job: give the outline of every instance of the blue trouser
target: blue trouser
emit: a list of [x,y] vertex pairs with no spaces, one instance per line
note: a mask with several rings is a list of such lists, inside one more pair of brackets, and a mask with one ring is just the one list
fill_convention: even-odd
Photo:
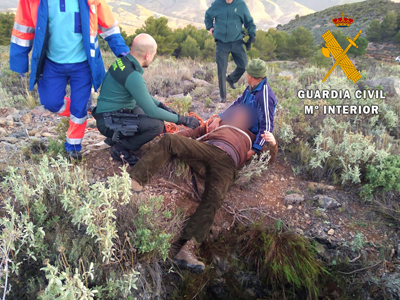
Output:
[[[79,63],[67,64],[58,64],[46,58],[42,75],[38,81],[38,90],[41,103],[44,107],[50,111],[70,118],[70,125],[67,134],[65,148],[68,152],[74,150],[81,151],[81,144],[85,131],[87,120],[87,103],[91,93],[91,71],[87,61]],[[66,87],[69,81],[71,92],[71,98],[66,98]]]

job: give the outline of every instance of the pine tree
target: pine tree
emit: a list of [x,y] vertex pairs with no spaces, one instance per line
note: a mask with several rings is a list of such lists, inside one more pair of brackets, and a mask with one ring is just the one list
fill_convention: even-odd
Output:
[[164,54],[169,55],[173,53],[177,46],[177,42],[176,44],[175,41],[172,29],[168,25],[168,19],[165,17],[156,18],[154,17],[149,17],[145,22],[145,23],[141,28],[136,30],[136,35],[142,33],[146,33],[152,36],[156,41],[158,46],[157,50],[159,54]]
[[381,25],[379,21],[380,20],[375,19],[373,20],[372,20],[369,26],[366,30],[367,39],[372,42],[377,42],[381,40]]
[[258,50],[259,54],[259,58],[266,61],[268,60],[275,59],[276,55],[275,53],[276,47],[275,41],[274,41],[273,37],[266,32],[261,30],[257,30],[256,40],[254,44],[254,48]]
[[394,35],[396,34],[397,24],[397,13],[393,11],[391,11],[385,16],[381,24],[381,34],[382,38],[395,36]]
[[288,48],[289,58],[293,59],[302,58],[308,58],[312,56],[314,51],[314,46],[313,37],[310,31],[309,31],[303,27],[299,27],[293,30],[288,40]]
[[15,15],[11,13],[0,13],[0,45],[10,45],[11,36],[13,28]]
[[182,47],[181,56],[184,57],[189,57],[193,59],[200,56],[201,52],[197,42],[195,39],[190,36],[188,36],[186,40],[182,43]]

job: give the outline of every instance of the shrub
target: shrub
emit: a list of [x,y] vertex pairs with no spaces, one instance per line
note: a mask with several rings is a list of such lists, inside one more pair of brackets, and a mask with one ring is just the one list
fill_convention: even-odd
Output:
[[368,165],[366,166],[366,170],[365,179],[367,182],[363,187],[361,195],[369,199],[372,199],[373,194],[377,193],[396,192],[400,192],[400,156],[396,155],[390,155],[384,159],[380,166]]
[[246,184],[250,182],[254,179],[260,177],[264,172],[268,170],[268,164],[270,157],[269,151],[265,151],[258,157],[254,157],[251,161],[242,168],[239,173],[239,176],[236,182],[239,184]]
[[179,98],[174,98],[170,106],[180,115],[185,115],[183,114],[188,113],[190,106],[191,108],[192,102],[192,97],[189,95]]
[[283,230],[282,225],[282,221],[278,220],[276,228],[272,229],[267,229],[263,228],[259,225],[255,224],[254,228],[249,229],[240,237],[240,244],[242,248],[241,254],[256,266],[262,280],[277,289],[290,287],[295,293],[305,290],[308,296],[307,299],[318,299],[320,292],[320,288],[318,284],[321,276],[327,272],[316,258],[316,251],[309,241],[304,237],[296,234],[288,230]]

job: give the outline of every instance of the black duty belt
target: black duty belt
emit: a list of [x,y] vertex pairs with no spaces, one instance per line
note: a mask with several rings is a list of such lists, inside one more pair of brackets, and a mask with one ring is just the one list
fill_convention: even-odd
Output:
[[123,109],[118,111],[113,112],[109,112],[103,113],[103,117],[105,122],[105,126],[114,132],[112,138],[113,142],[117,142],[121,138],[121,134],[126,137],[134,136],[136,132],[138,132],[140,121],[139,114],[133,114],[133,110],[129,109]]

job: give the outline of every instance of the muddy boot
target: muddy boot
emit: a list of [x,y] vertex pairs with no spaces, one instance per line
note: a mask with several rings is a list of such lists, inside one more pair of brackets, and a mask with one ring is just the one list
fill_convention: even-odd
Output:
[[114,160],[119,161],[124,164],[128,163],[131,167],[135,165],[139,160],[139,158],[138,158],[134,155],[125,147],[119,142],[114,145],[110,151],[111,156]]
[[174,258],[174,261],[180,269],[188,270],[193,273],[198,274],[202,273],[205,269],[205,265],[200,261],[197,258],[195,254],[195,246],[193,240],[190,240],[185,244],[179,252]]
[[138,194],[142,192],[143,188],[144,187],[140,185],[136,180],[132,179],[131,180],[131,189],[133,192]]

